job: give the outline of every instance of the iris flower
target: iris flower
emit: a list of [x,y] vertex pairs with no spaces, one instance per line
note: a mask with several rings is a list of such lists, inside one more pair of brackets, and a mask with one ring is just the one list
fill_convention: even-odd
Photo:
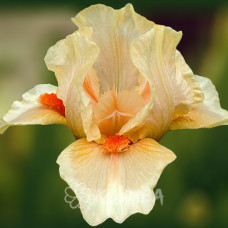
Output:
[[128,4],[120,10],[115,10],[99,3],[82,11],[71,20],[79,27],[74,33],[59,41],[48,50],[45,60],[48,69],[55,73],[58,83],[58,87],[47,84],[38,85],[24,94],[21,101],[15,101],[8,112],[0,122],[0,130],[2,134],[9,126],[15,125],[38,124],[62,124],[68,126],[77,139],[61,153],[57,161],[60,167],[60,175],[69,185],[75,193],[81,206],[81,211],[84,218],[90,225],[97,225],[110,218],[119,223],[123,222],[128,216],[137,212],[147,214],[152,210],[155,200],[154,188],[164,168],[175,159],[174,153],[157,142],[168,130],[185,129],[209,128],[228,123],[228,112],[221,108],[217,92],[212,82],[207,78],[195,75],[186,63],[181,54],[176,48],[183,34],[165,26],[158,25],[134,12],[132,5]]

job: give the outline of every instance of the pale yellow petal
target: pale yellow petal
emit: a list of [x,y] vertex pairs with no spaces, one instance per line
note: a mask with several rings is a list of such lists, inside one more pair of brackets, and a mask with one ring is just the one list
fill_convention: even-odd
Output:
[[66,103],[66,99],[69,88],[73,78],[76,73],[75,70],[76,72],[75,64],[76,58],[74,50],[75,49],[74,42],[74,38],[76,33],[79,33],[85,36],[90,37],[92,34],[93,29],[88,27],[85,27],[68,36],[64,39],[57,42],[54,46],[50,47],[44,59],[48,69],[54,72],[58,82],[58,86],[57,93],[58,97],[63,100],[64,104]]
[[210,79],[203,77],[199,76],[195,76],[204,94],[205,98],[203,102],[198,106],[189,111],[189,113],[174,120],[170,128],[172,130],[180,129],[197,128],[207,128],[214,127],[220,125],[227,125],[228,123],[228,112],[225,110],[221,108],[218,94],[215,87],[211,81]]
[[90,225],[94,226],[100,224],[108,218],[111,218],[121,224],[126,218],[135,213],[139,213],[148,214],[153,208],[155,201],[153,190],[165,166],[174,160],[175,156],[171,151],[160,145],[152,139],[146,138],[130,146],[128,151],[116,154],[110,153],[103,153],[103,146],[98,144],[81,139],[72,144],[60,154],[57,162],[60,166],[60,175],[69,185],[75,193],[79,201],[82,214],[84,218]]
[[134,41],[131,46],[131,58],[134,64],[138,69],[141,74],[148,82],[150,86],[152,97],[155,97],[154,107],[150,104],[154,101],[151,100],[138,114],[140,118],[136,119],[132,119],[132,123],[128,123],[129,125],[125,130],[127,136],[131,138],[142,138],[148,135],[153,138],[158,139],[167,131],[172,120],[175,106],[174,99],[174,93],[173,88],[175,84],[175,72],[176,68],[175,61],[175,57],[176,47],[180,40],[182,35],[181,32],[177,32],[168,27],[155,25],[154,28]]
[[192,109],[196,107],[201,103],[203,102],[204,97],[203,93],[195,76],[190,68],[186,63],[183,57],[179,51],[176,51],[176,84],[174,90],[175,88],[175,108],[174,119],[180,115],[184,115],[186,114]]
[[152,28],[154,23],[135,13],[131,4],[128,4],[123,8],[119,10],[115,10],[112,8],[104,5],[98,4],[85,9],[73,18],[73,22],[80,28],[89,27],[93,27],[93,32],[91,39],[97,44],[100,49],[100,53],[98,58],[95,63],[94,67],[100,80],[101,88],[101,93],[104,93],[106,90],[114,88],[116,92],[131,89],[138,83],[138,72],[132,63],[129,52],[131,42],[139,36]]
[[6,131],[7,126],[16,125],[21,125],[40,124],[44,125],[51,124],[62,124],[67,125],[65,117],[60,114],[60,113],[45,106],[40,103],[39,100],[40,95],[47,93],[49,94],[56,93],[57,87],[49,84],[42,84],[36,86],[30,90],[23,94],[21,101],[14,101],[10,109],[3,118],[3,122],[0,123],[0,132]]
[[69,69],[73,70],[73,78],[71,83],[68,89],[67,97],[65,102],[66,112],[66,117],[69,125],[72,131],[75,136],[80,138],[85,137],[89,140],[95,140],[100,138],[100,133],[98,127],[94,124],[93,119],[92,103],[91,100],[84,89],[83,86],[86,77],[88,73],[90,74],[93,65],[99,53],[99,49],[96,44],[85,37],[78,32],[66,38],[68,44],[68,48],[66,47],[65,51],[66,56],[70,56],[70,60],[66,59],[64,64],[68,65]]

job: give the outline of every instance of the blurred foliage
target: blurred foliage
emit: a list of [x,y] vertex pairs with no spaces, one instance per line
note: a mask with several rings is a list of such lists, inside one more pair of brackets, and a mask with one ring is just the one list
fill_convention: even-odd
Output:
[[[60,152],[74,140],[70,130],[63,126],[27,126],[10,128],[4,135],[0,136],[0,227],[6,228],[45,227],[89,227],[83,219],[79,209],[72,210],[69,205],[64,202],[64,190],[67,186],[59,176],[58,167],[55,162]],[[122,227],[203,228],[228,227],[228,164],[228,154],[227,127],[224,126],[212,129],[188,130],[168,132],[160,142],[176,153],[177,159],[165,169],[156,188],[161,188],[164,196],[164,206],[160,205],[159,200],[150,214],[146,216],[139,214],[130,217],[123,223]],[[42,83],[56,83],[53,73],[47,71],[43,60],[46,50],[58,40],[73,32],[75,27],[70,20],[78,11],[85,7],[98,2],[119,8],[125,5],[128,1],[51,1],[47,2],[42,0],[34,4],[30,0],[2,2],[0,12],[0,102],[1,106],[0,115],[4,114],[13,100],[19,99],[22,93],[37,84]],[[228,5],[223,1],[204,0],[200,1],[182,1],[178,0],[166,1],[157,1],[141,0],[132,2],[136,11],[159,24],[164,24],[183,31],[183,38],[179,47],[188,62],[195,73],[211,78],[216,85],[221,98],[222,106],[228,110],[228,93],[227,89],[228,81]],[[120,226],[109,219],[99,227],[115,227]]]

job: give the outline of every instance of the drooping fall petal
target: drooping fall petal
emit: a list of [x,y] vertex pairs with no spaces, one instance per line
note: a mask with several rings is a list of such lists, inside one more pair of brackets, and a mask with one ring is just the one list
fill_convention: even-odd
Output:
[[205,97],[203,102],[195,108],[189,111],[186,115],[178,117],[177,119],[173,120],[172,124],[170,127],[171,130],[181,129],[196,128],[209,128],[214,127],[220,125],[227,125],[228,123],[228,112],[225,110],[221,108],[219,99],[218,94],[215,87],[211,81],[210,79],[203,77],[199,76],[195,76],[203,92],[204,96]]
[[[64,107],[60,100],[56,96],[56,91],[57,87],[49,84],[42,84],[36,86],[32,89],[23,94],[21,101],[15,101],[12,105],[10,109],[0,122],[0,133],[3,133],[9,126],[14,125],[21,125],[40,124],[44,125],[49,124],[62,124],[66,125],[66,119],[64,113]],[[40,97],[44,94],[43,102],[40,101]]]
[[145,138],[134,144],[130,145],[128,149],[122,153],[108,153],[104,151],[104,147],[94,142],[89,142],[85,139],[79,139],[62,152],[57,161],[60,166],[60,175],[69,185],[75,193],[79,201],[83,216],[90,225],[98,225],[108,218],[111,218],[117,222],[122,223],[129,215],[139,212],[144,214],[148,214],[154,206],[155,201],[155,197],[152,190],[155,186],[165,166],[174,160],[175,156],[171,151],[160,145],[154,139]]
[[94,65],[94,66],[99,78],[101,86],[101,93],[103,93],[109,89],[113,89],[117,92],[124,90],[132,89],[138,84],[138,72],[135,66],[133,65],[129,54],[131,42],[139,36],[147,32],[153,27],[154,23],[135,13],[131,4],[128,4],[123,8],[119,10],[114,10],[113,8],[98,4],[85,9],[73,18],[73,22],[81,29],[85,27],[93,27],[93,33],[91,38],[98,46],[100,49],[100,53],[97,60]]
[[186,63],[183,57],[179,51],[176,51],[175,61],[176,63],[176,82],[174,88],[175,107],[174,114],[174,119],[181,115],[185,115],[186,114],[192,109],[196,107],[201,103],[202,103],[204,99],[204,95],[196,78],[194,74],[190,68]]

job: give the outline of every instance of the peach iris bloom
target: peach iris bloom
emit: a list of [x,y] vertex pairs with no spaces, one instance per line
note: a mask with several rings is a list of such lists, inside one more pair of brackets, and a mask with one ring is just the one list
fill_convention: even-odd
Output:
[[51,85],[38,85],[24,94],[21,101],[15,101],[10,109],[0,122],[0,130],[2,134],[10,125],[39,124],[63,124],[69,127],[77,140],[61,153],[57,161],[60,167],[60,175],[74,191],[80,203],[83,216],[90,225],[98,225],[109,217],[119,223],[123,222],[129,215],[139,212],[147,215],[153,208],[155,201],[153,190],[164,168],[175,159],[175,154],[157,142],[168,130],[185,129],[208,128],[228,123],[228,112],[220,107],[218,95],[214,86],[209,79],[195,75],[186,63],[180,52],[176,48],[182,36],[182,32],[177,32],[169,27],[158,25],[134,12],[133,6],[129,4],[118,11],[100,4],[89,7],[81,12],[72,20],[78,27],[77,31],[58,42],[48,50],[45,61],[49,70],[54,71],[58,82],[58,87]]

